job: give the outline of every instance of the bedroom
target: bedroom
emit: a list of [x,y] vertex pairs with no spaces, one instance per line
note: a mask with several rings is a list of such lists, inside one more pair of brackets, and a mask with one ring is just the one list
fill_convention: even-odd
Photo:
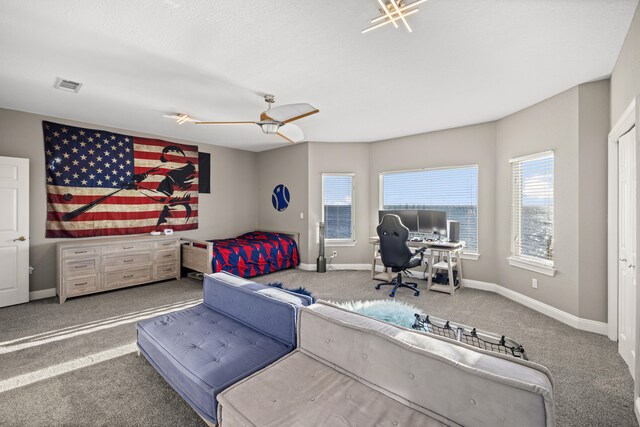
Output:
[[[286,288],[305,287],[323,301],[388,300],[388,287],[376,292],[370,269],[379,211],[385,207],[383,181],[392,174],[476,165],[478,174],[465,191],[475,208],[475,250],[462,255],[465,287],[450,295],[429,291],[418,269],[419,296],[400,288],[394,298],[448,320],[507,335],[524,345],[531,360],[549,368],[554,380],[556,425],[632,425],[636,424],[638,388],[617,345],[617,294],[611,294],[609,238],[611,151],[607,141],[640,93],[640,14],[637,1],[478,2],[429,0],[407,19],[413,32],[388,25],[361,33],[379,13],[376,0],[333,5],[310,2],[229,5],[176,1],[129,3],[63,1],[51,2],[0,0],[0,156],[29,159],[28,216],[28,291],[30,302],[1,308],[0,423],[11,425],[201,425],[200,417],[135,350],[135,323],[165,311],[181,309],[202,299],[202,283],[186,278],[71,298],[61,305],[56,297],[57,244],[99,239],[46,238],[48,212],[43,121],[190,146],[210,155],[211,192],[198,194],[198,229],[174,232],[173,239],[227,239],[258,230],[295,233],[300,266],[251,278],[259,283],[282,282]],[[510,264],[512,252],[512,159],[551,150],[554,154],[553,275]],[[182,113],[210,121],[256,120],[265,109],[264,94],[276,95],[272,108],[306,101],[321,111],[297,121],[305,138],[293,145],[254,126],[197,126],[161,116]],[[323,176],[351,176],[350,235],[326,243],[327,273],[316,273],[318,230],[324,210]],[[271,197],[280,184],[291,194],[285,211],[275,208]],[[83,83],[77,93],[54,89],[57,77]]]

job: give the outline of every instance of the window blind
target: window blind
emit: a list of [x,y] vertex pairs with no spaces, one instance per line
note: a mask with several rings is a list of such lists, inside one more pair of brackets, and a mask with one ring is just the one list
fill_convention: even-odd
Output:
[[553,233],[554,229],[553,218],[554,202],[554,156],[552,151],[533,155],[511,160],[512,190],[512,205],[513,255],[519,257],[549,264],[553,264]]
[[325,223],[325,237],[328,239],[344,239],[353,240],[353,229],[354,223],[352,202],[353,196],[353,178],[355,177],[351,174],[323,174],[322,178],[323,192],[323,220]]
[[466,242],[466,250],[470,252],[478,252],[478,165],[469,166],[386,173],[381,174],[382,198],[382,209],[418,209],[446,211],[448,220],[460,221],[460,239]]

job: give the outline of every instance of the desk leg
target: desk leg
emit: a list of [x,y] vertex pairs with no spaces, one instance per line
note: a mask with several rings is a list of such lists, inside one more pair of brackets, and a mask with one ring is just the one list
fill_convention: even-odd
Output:
[[450,289],[450,295],[454,296],[455,286],[455,281],[453,273],[452,258],[452,254],[450,251],[447,258],[449,279]]
[[463,281],[462,264],[461,251],[457,251],[456,256],[457,256],[456,260],[457,264],[457,268],[459,284],[459,288],[462,289],[463,287]]
[[371,268],[371,278],[374,279],[375,277],[376,261],[377,251],[377,247],[375,244],[373,247],[373,254]]
[[428,273],[427,284],[427,290],[430,291],[432,287],[432,283],[433,277],[432,278],[433,273],[434,255],[435,250],[431,250],[429,257]]

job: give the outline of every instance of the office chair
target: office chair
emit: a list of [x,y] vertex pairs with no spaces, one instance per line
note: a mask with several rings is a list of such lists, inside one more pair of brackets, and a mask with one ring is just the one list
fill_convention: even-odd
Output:
[[419,296],[420,292],[417,288],[417,283],[405,282],[402,281],[402,272],[410,268],[420,266],[424,258],[425,247],[419,249],[414,252],[410,249],[407,243],[409,236],[409,229],[402,224],[399,216],[391,214],[384,215],[382,221],[378,226],[377,231],[380,241],[380,254],[383,265],[387,268],[391,268],[392,272],[397,273],[397,277],[390,282],[380,283],[375,286],[378,291],[381,286],[390,285],[394,286],[389,296],[394,298],[397,288],[408,288],[413,290],[415,296]]

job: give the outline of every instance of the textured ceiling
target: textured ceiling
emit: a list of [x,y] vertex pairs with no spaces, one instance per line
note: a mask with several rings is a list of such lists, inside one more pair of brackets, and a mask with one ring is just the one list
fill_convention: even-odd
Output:
[[[160,115],[180,111],[205,120],[255,120],[264,107],[260,94],[275,93],[277,104],[308,102],[321,109],[321,113],[299,121],[307,140],[341,142],[378,140],[493,120],[509,114],[583,82],[607,77],[612,71],[638,0],[428,0],[410,19],[414,33],[388,26],[363,35],[359,33],[377,13],[376,0],[323,1],[97,0],[0,0],[0,106],[4,107],[171,137],[258,151],[284,145],[278,137],[263,135],[257,126],[208,127],[186,124],[179,126]],[[84,83],[78,95],[52,89],[56,76]]]

